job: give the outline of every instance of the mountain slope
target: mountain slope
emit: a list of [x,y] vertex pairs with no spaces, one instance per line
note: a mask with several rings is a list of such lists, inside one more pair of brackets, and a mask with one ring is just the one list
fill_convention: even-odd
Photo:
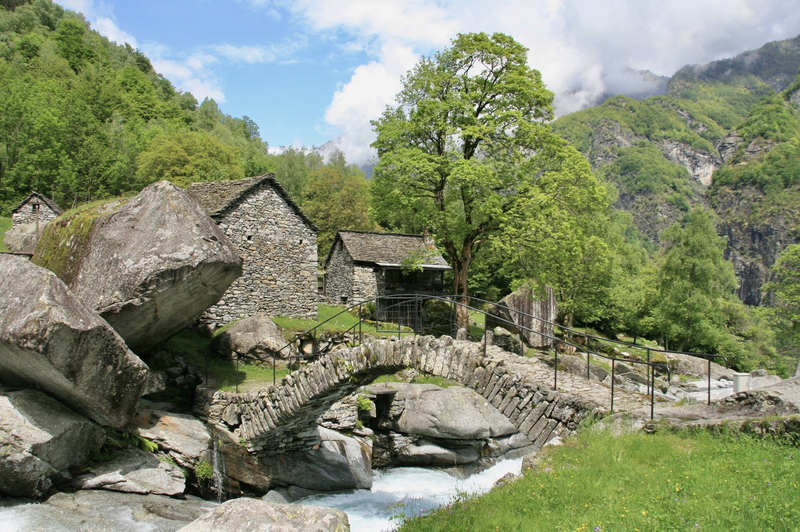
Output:
[[669,81],[666,95],[639,101],[617,95],[596,107],[558,118],[553,129],[577,146],[597,170],[619,189],[616,207],[630,211],[639,230],[654,243],[662,230],[681,218],[695,204],[709,205],[718,213],[718,231],[729,238],[726,256],[732,261],[740,281],[739,297],[751,306],[761,304],[760,286],[769,278],[769,269],[782,248],[798,240],[796,213],[800,212],[798,132],[800,128],[800,82],[796,77],[800,63],[800,37],[772,43],[730,59],[681,68]]

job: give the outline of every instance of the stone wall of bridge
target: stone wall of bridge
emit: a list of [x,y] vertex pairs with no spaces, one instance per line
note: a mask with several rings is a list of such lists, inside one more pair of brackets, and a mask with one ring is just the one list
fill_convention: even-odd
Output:
[[539,446],[557,436],[574,431],[586,417],[603,409],[597,403],[582,397],[554,391],[549,380],[543,376],[541,362],[506,352],[494,346],[488,346],[485,355],[481,344],[444,337],[417,337],[399,339],[367,340],[361,346],[337,350],[282,379],[277,385],[255,393],[239,393],[223,392],[204,387],[198,389],[195,409],[198,415],[235,433],[248,450],[261,454],[271,454],[307,450],[319,444],[317,433],[317,420],[332,404],[383,374],[390,374],[404,368],[413,368],[434,375],[455,380],[475,390],[509,419],[522,433]]

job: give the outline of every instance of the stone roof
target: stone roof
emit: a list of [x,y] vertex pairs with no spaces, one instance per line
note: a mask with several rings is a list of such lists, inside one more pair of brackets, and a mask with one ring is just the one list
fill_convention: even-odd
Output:
[[292,210],[311,228],[316,232],[319,228],[307,217],[275,178],[275,174],[265,174],[265,175],[235,180],[192,183],[185,191],[214,219],[222,218],[251,194],[260,188],[266,186],[273,188]]
[[356,263],[386,266],[400,266],[406,259],[419,255],[423,262],[422,267],[432,269],[451,269],[431,240],[430,244],[426,245],[424,236],[417,235],[339,230],[326,260],[327,264],[338,241],[342,241],[349,254]]
[[24,206],[28,204],[32,198],[36,197],[39,201],[47,205],[56,215],[60,215],[63,211],[54,201],[49,199],[41,194],[33,192],[24,200],[16,207],[11,211],[13,214],[17,212]]

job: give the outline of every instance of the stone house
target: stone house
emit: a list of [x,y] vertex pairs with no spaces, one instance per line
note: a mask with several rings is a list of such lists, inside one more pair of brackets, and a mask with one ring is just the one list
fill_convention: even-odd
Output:
[[317,285],[317,227],[301,210],[272,174],[238,180],[196,183],[189,186],[186,191],[215,221],[237,248],[243,260],[243,274],[228,289],[217,304],[210,308],[201,318],[201,322],[214,326],[225,324],[237,319],[260,313],[272,316],[288,316],[306,319],[316,319],[318,298]]
[[11,211],[12,227],[5,235],[5,243],[9,251],[24,254],[32,254],[45,225],[62,213],[62,209],[53,201],[34,191],[19,205]]
[[[442,294],[444,290],[443,273],[451,269],[428,236],[339,230],[325,262],[325,293],[331,303],[353,303],[387,295],[412,293],[431,294]],[[404,260],[416,262],[421,270],[403,272]]]

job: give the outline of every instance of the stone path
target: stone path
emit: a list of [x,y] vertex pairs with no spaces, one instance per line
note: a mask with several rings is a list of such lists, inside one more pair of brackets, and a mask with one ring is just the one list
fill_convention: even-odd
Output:
[[[559,393],[571,395],[593,403],[606,412],[611,412],[611,385],[592,380],[588,380],[584,377],[567,371],[559,371],[557,378],[557,389]],[[506,363],[525,368],[524,372],[534,377],[538,383],[545,385],[552,389],[554,382],[554,369],[537,358],[527,358],[509,353],[495,346],[489,346],[487,350],[487,357],[493,357],[502,358]],[[642,394],[629,392],[615,385],[614,396],[614,412],[626,411],[640,408],[651,405],[649,397]]]

